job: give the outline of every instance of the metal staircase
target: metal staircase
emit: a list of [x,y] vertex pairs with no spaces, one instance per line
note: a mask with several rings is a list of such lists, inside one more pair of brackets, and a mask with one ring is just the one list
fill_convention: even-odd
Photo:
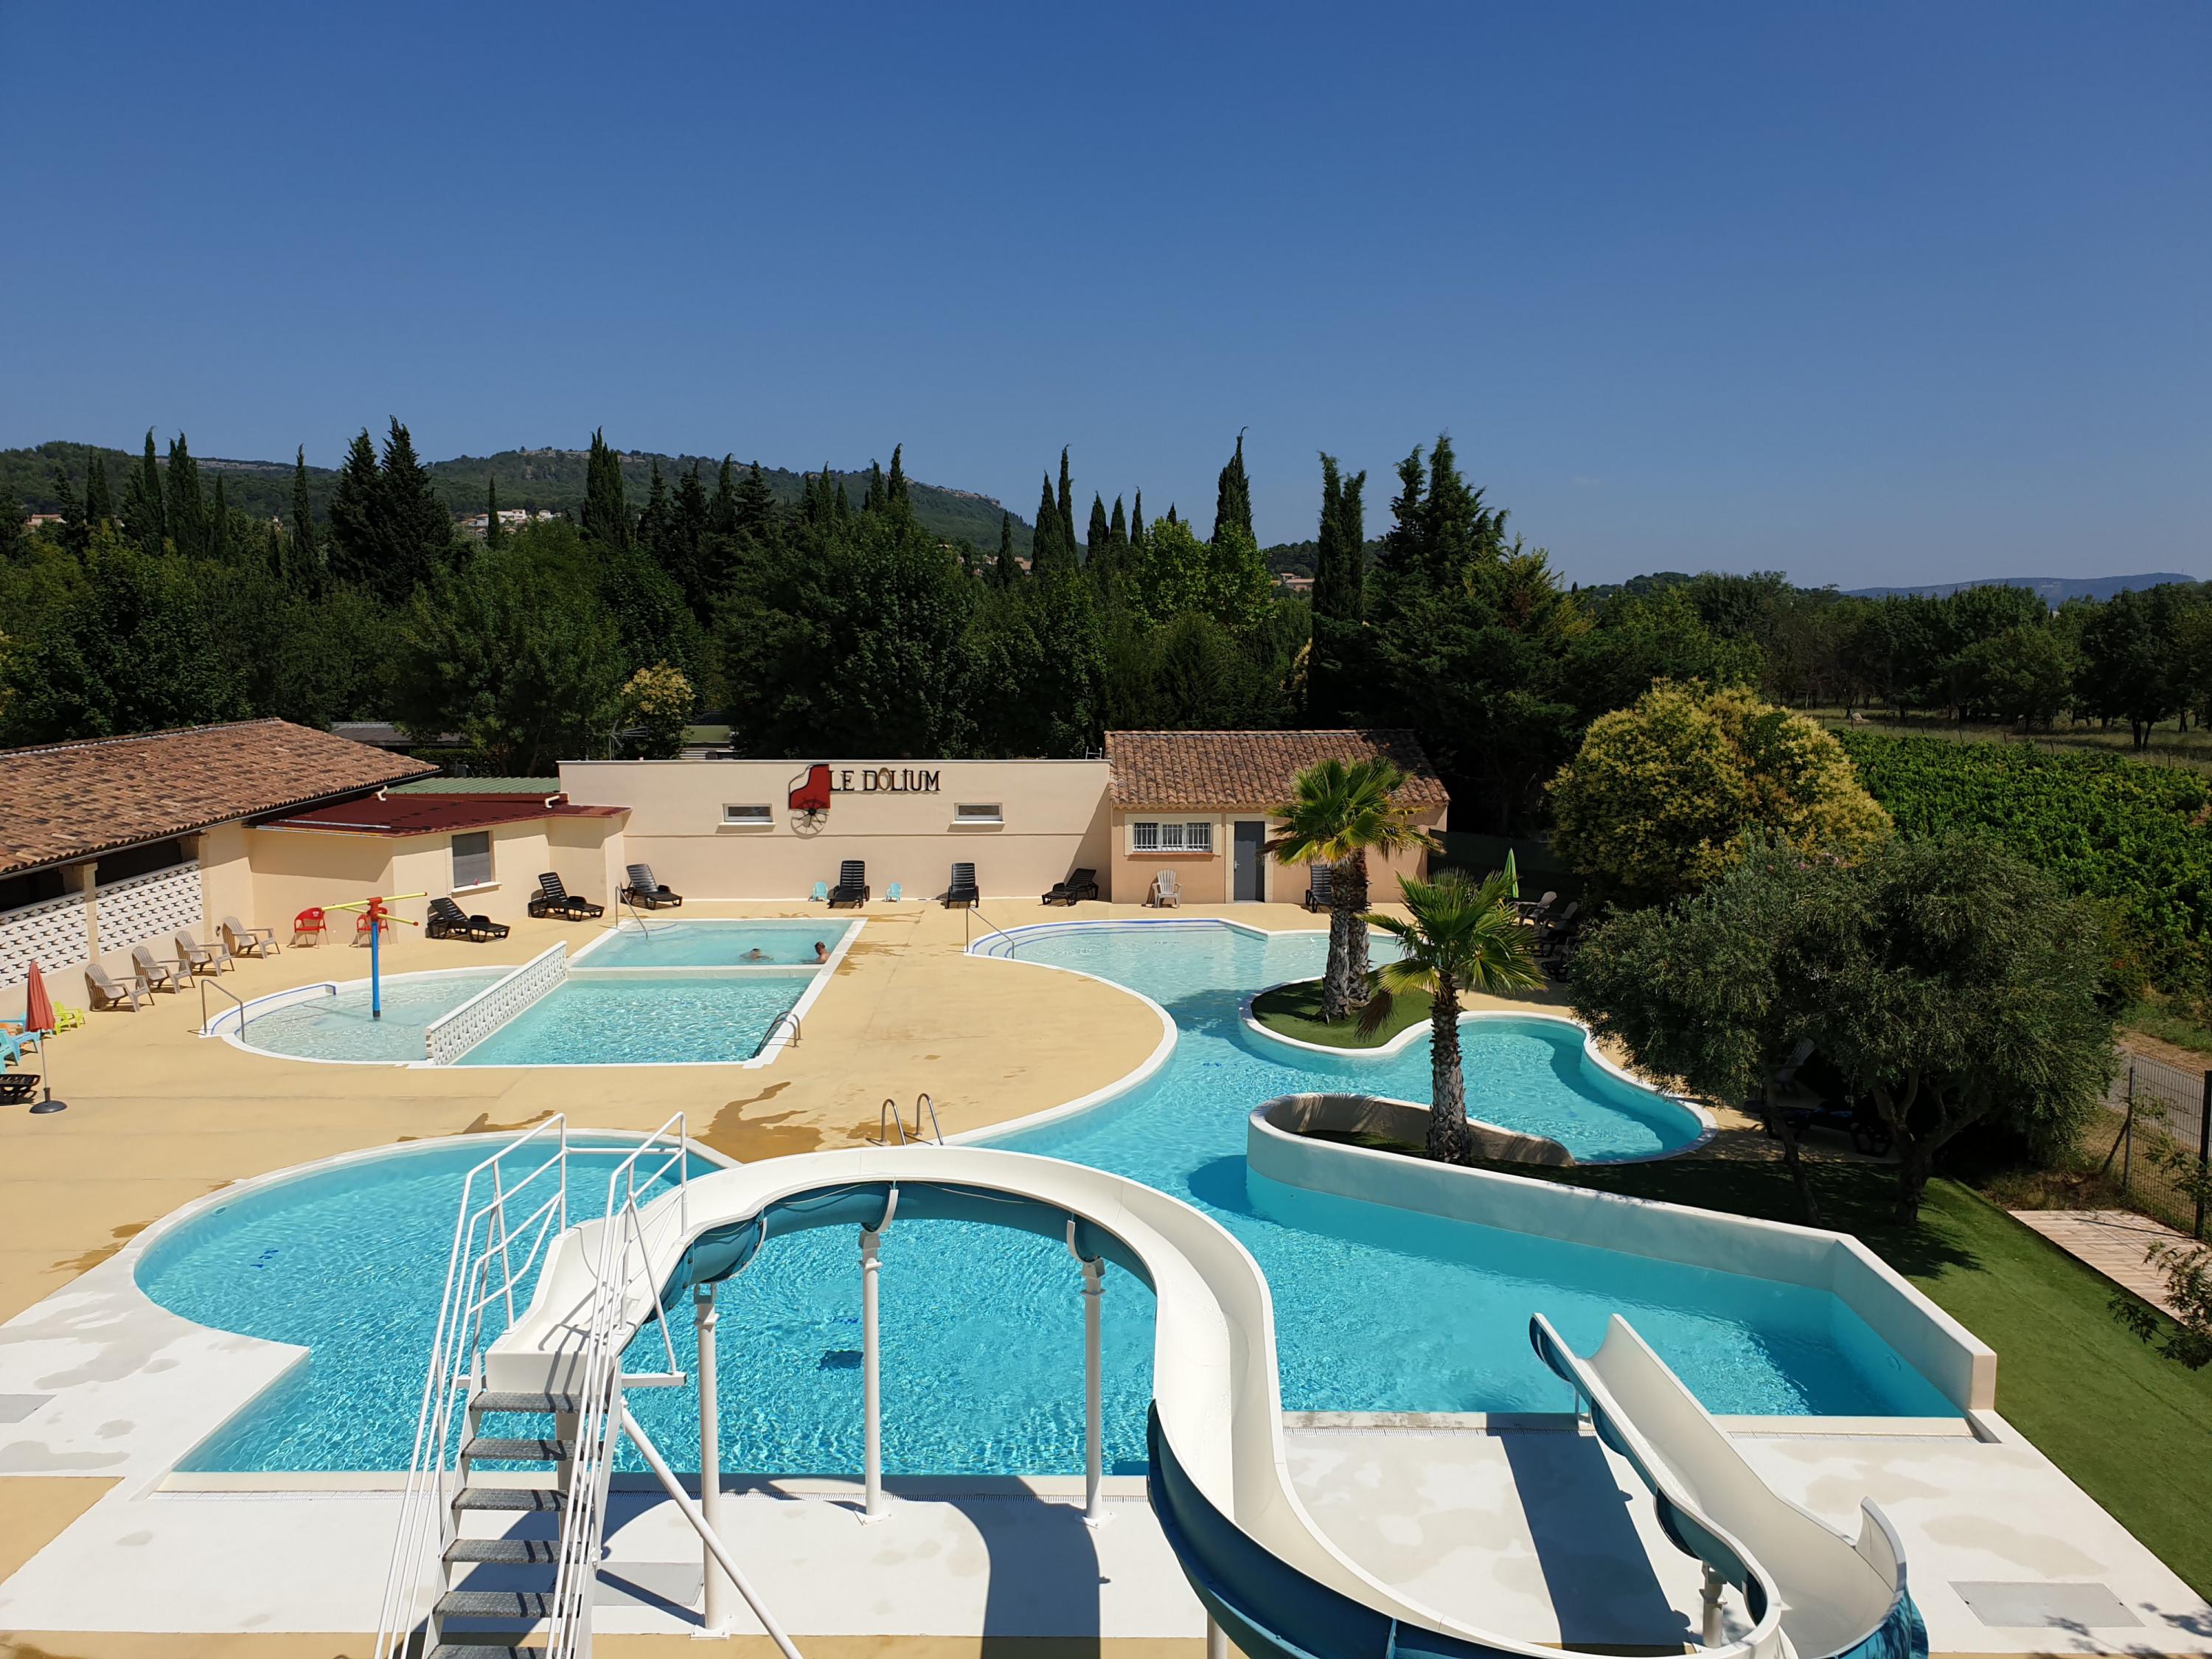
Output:
[[[621,1352],[636,1319],[634,1291],[651,1260],[641,1207],[668,1188],[688,1197],[688,1156],[681,1113],[631,1148],[573,1145],[558,1115],[508,1144],[473,1170],[466,1180],[421,1407],[412,1461],[374,1648],[376,1659],[574,1659],[590,1651],[592,1606],[614,1454],[624,1419],[623,1384],[680,1384],[671,1336],[654,1296],[645,1317],[660,1323],[667,1371],[625,1378]],[[486,1385],[485,1353],[515,1318],[519,1296],[569,1224],[569,1185],[579,1160],[605,1161],[617,1157],[599,1222],[590,1336],[572,1392],[519,1392]],[[679,1196],[672,1224],[683,1226],[684,1196]]]

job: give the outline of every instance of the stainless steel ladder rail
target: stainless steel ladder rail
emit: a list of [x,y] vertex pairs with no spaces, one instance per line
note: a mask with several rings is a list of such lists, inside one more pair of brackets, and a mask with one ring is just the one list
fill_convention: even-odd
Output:
[[[878,1134],[868,1139],[870,1145],[880,1146],[920,1144],[944,1145],[944,1138],[932,1097],[926,1091],[916,1097],[914,1125],[910,1133],[894,1097],[885,1097],[879,1109]],[[931,1132],[926,1136],[922,1132],[922,1122],[926,1113]]]

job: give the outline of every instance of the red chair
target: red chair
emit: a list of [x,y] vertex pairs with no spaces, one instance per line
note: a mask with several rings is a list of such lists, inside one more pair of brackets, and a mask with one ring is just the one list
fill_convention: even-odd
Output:
[[303,939],[323,935],[326,930],[326,917],[321,907],[311,907],[298,913],[295,918],[293,943],[297,946]]
[[393,924],[389,916],[374,919],[366,910],[356,913],[356,944],[359,945],[369,938],[374,929],[380,925],[388,936]]

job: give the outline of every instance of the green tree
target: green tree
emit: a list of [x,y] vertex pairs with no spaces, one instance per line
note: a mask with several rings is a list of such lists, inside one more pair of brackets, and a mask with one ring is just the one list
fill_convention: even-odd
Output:
[[104,526],[112,526],[116,515],[104,459],[95,449],[89,458],[85,501],[85,515],[88,525],[96,530]]
[[1055,501],[1060,532],[1059,547],[1066,556],[1066,570],[1075,568],[1077,546],[1069,448],[1064,446],[1060,460],[1058,487]]
[[1388,759],[1377,757],[1347,763],[1331,757],[1297,774],[1291,799],[1271,810],[1283,827],[1263,849],[1285,865],[1329,864],[1332,871],[1330,938],[1320,1013],[1323,1020],[1333,1024],[1369,1000],[1369,854],[1388,856],[1433,844],[1432,838],[1415,823],[1412,808],[1396,798],[1406,775]]
[[181,433],[170,442],[167,477],[166,519],[169,537],[176,552],[187,558],[204,556],[207,551],[208,517],[196,462],[190,455],[185,434]]
[[388,592],[378,567],[381,554],[378,500],[379,472],[374,447],[365,427],[352,440],[337,474],[329,510],[331,574],[340,581]]
[[1216,512],[1212,539],[1217,545],[1233,535],[1257,545],[1253,526],[1249,484],[1243,452],[1243,432],[1239,432],[1231,459],[1222,468],[1218,479]]
[[27,516],[21,501],[11,486],[0,483],[0,568],[11,567],[27,560],[31,550],[27,529]]
[[1890,833],[1890,817],[1860,786],[1849,757],[1832,735],[1802,716],[1765,704],[1747,690],[1663,684],[1649,691],[1632,708],[1602,716],[1590,726],[1578,752],[1550,786],[1557,823],[1553,846],[1603,895],[1631,904],[1659,902],[1695,890],[1740,861],[1754,842],[1771,837],[1801,850],[1861,854]]
[[1313,639],[1307,686],[1308,719],[1316,726],[1328,727],[1346,724],[1358,701],[1365,604],[1364,471],[1343,480],[1335,458],[1322,454],[1323,488],[1311,601]]
[[2082,624],[2076,689],[2081,706],[2094,715],[2127,721],[2137,750],[2147,748],[2149,728],[2175,713],[2181,702],[2173,673],[2176,660],[2170,637],[2176,607],[2170,587],[2120,592],[2094,609]]
[[1004,588],[1016,586],[1023,574],[1014,550],[1011,514],[1002,512],[1000,546],[991,570],[994,585]]
[[1202,543],[1171,514],[1150,530],[1140,547],[1132,547],[1124,588],[1126,605],[1154,622],[1163,623],[1185,612],[1201,613],[1239,636],[1260,624],[1271,605],[1271,585],[1261,555],[1250,539],[1234,536],[1215,544]]
[[380,519],[380,537],[394,571],[392,592],[395,599],[410,594],[448,555],[453,543],[453,519],[416,455],[408,428],[392,416],[381,456],[377,503]]
[[219,471],[216,477],[209,513],[207,543],[207,556],[210,562],[219,566],[228,566],[233,561],[232,530],[224,477]]
[[1962,710],[1978,709],[2019,724],[2024,732],[2038,723],[2048,726],[2066,705],[2072,690],[2075,671],[2073,657],[2053,629],[2049,625],[2014,627],[1973,642],[1950,659],[1948,669],[1953,696]]
[[1135,550],[1144,543],[1147,533],[1143,514],[1141,489],[1134,492],[1128,535],[1131,550]]
[[605,444],[602,428],[593,431],[586,463],[586,494],[580,524],[586,538],[611,550],[626,550],[631,545],[631,525],[619,456]]
[[672,759],[681,756],[685,728],[696,703],[692,684],[681,671],[665,662],[638,669],[625,684],[621,692],[619,720],[636,735],[635,758]]
[[307,471],[304,461],[304,445],[297,447],[292,490],[289,557],[296,579],[304,585],[313,586],[313,574],[319,569],[321,562],[310,496]]
[[912,507],[909,481],[904,473],[902,463],[902,444],[895,444],[893,457],[886,483],[887,504],[895,510],[911,512]]
[[488,475],[487,483],[486,513],[484,542],[487,551],[495,550],[500,544],[504,533],[500,519],[495,476]]
[[167,532],[161,475],[158,465],[152,428],[146,434],[142,462],[128,478],[122,504],[123,526],[127,537],[144,553],[155,556],[162,552]]
[[1502,871],[1477,886],[1463,871],[1447,868],[1434,883],[1411,879],[1401,883],[1406,919],[1377,913],[1363,919],[1400,941],[1401,956],[1382,966],[1376,976],[1385,995],[1426,994],[1431,1006],[1431,1103],[1426,1149],[1430,1159],[1458,1164],[1471,1162],[1474,1149],[1466,1110],[1464,1073],[1460,1040],[1461,992],[1506,994],[1540,983],[1522,929],[1509,902],[1509,884]]
[[732,455],[726,453],[718,470],[716,486],[709,504],[708,529],[714,534],[732,537],[738,533],[738,507]]
[[637,522],[635,539],[638,547],[665,570],[671,570],[670,545],[672,538],[672,513],[665,484],[657,457],[651,464],[647,499]]
[[1095,492],[1086,531],[1085,558],[1086,565],[1093,570],[1094,577],[1110,570],[1113,555],[1111,532],[1106,509],[1100,494]]
[[1073,548],[1064,538],[1062,517],[1054,495],[1052,479],[1047,474],[1042,486],[1032,546],[1030,574],[1041,580],[1054,580],[1073,569]]

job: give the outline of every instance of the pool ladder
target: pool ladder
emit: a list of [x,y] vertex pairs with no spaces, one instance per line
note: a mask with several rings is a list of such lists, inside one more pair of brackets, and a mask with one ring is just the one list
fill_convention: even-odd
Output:
[[[879,1110],[879,1124],[878,1135],[868,1138],[868,1144],[881,1146],[915,1144],[944,1144],[944,1139],[931,1096],[925,1091],[916,1097],[913,1127],[909,1133],[894,1098],[885,1097]],[[926,1111],[930,1132],[923,1133],[923,1116]]]

